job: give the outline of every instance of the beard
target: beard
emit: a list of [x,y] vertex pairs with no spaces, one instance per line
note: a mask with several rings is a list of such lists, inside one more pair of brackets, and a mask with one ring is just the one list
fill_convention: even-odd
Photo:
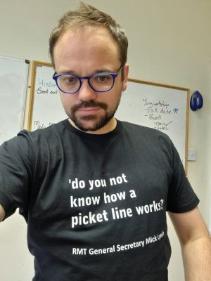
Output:
[[[107,104],[99,102],[91,101],[84,101],[82,102],[78,105],[73,106],[69,111],[70,112],[65,111],[68,116],[80,130],[87,132],[87,131],[91,131],[93,132],[102,128],[112,119],[119,105],[120,100],[119,100],[116,105],[113,109],[109,111],[108,108]],[[78,117],[77,115],[77,111],[82,108],[86,108],[87,107],[99,107],[105,112],[99,116],[97,115],[99,114],[91,114],[86,116]]]

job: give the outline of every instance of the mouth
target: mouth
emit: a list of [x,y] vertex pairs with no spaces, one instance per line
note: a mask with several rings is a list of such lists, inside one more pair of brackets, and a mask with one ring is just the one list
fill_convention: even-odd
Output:
[[96,117],[101,110],[102,112],[102,108],[99,106],[89,106],[85,107],[82,107],[78,108],[77,113],[78,113],[78,117],[79,116],[82,118],[92,118],[90,119],[96,118]]
[[101,107],[97,106],[86,106],[84,107],[85,106],[78,108],[78,111],[83,112],[96,112],[100,110],[101,109],[103,109]]
[[99,112],[106,111],[107,107],[107,105],[103,103],[97,103],[90,101],[86,102],[82,102],[81,104],[75,105],[72,109],[73,114],[78,114],[82,117],[92,117],[92,118],[98,114]]
[[83,102],[83,103],[75,107],[75,111],[77,111],[83,113],[94,113],[92,114],[96,113],[101,110],[106,110],[106,108],[107,106],[103,103],[86,102],[85,102]]

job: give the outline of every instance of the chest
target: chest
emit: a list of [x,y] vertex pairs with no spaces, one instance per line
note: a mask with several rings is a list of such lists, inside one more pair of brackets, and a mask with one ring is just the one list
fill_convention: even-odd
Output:
[[[134,215],[151,214],[165,209],[165,205],[167,199],[169,179],[166,170],[159,164],[160,158],[150,154],[150,152],[146,153],[146,148],[141,146],[135,146],[116,141],[106,144],[95,145],[88,143],[84,143],[84,145],[73,143],[66,146],[60,146],[53,150],[49,149],[39,162],[41,167],[37,171],[31,194],[31,204],[30,208],[32,216],[44,220],[50,218],[70,218],[75,217],[75,222],[71,221],[72,227],[88,224],[93,221],[95,223],[108,221],[112,218],[128,218]],[[83,222],[83,215],[89,216],[89,218]]]

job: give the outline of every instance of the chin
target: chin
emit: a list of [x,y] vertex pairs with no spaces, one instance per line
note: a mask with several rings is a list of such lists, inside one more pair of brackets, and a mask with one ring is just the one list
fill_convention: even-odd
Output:
[[87,131],[94,132],[99,130],[103,128],[109,122],[111,118],[110,118],[105,117],[98,120],[73,120],[74,124],[81,130],[87,132]]
[[103,127],[105,126],[103,125],[96,124],[90,125],[92,124],[88,125],[88,124],[75,123],[76,126],[81,130],[87,132],[87,131],[94,132],[102,128]]
[[69,116],[74,125],[79,129],[86,132],[88,131],[93,132],[97,131],[101,129],[107,125],[113,117],[115,113],[116,112],[111,112],[101,116],[90,115],[88,116],[79,116],[81,117],[71,114],[73,115]]

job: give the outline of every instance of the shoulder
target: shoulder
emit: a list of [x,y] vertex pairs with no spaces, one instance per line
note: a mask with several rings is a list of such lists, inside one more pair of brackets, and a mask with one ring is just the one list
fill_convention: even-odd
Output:
[[124,132],[131,135],[131,137],[144,141],[145,141],[150,144],[154,144],[157,143],[165,145],[172,145],[172,142],[168,135],[159,130],[144,126],[128,122],[122,121],[121,120],[120,124],[123,129]]
[[127,139],[131,146],[138,152],[140,152],[147,157],[151,157],[151,159],[157,160],[166,164],[167,163],[172,167],[174,161],[179,158],[178,153],[173,143],[168,135],[158,130],[151,128],[147,127],[126,122],[120,122],[120,126],[122,127],[123,137]]
[[34,143],[42,141],[48,141],[53,138],[54,138],[58,135],[62,135],[63,131],[65,130],[66,126],[65,124],[66,120],[65,120],[58,123],[50,125],[49,127],[38,129],[34,131],[23,130],[18,133],[17,137],[24,139],[26,139],[30,142]]
[[7,154],[14,155],[19,155],[23,156],[26,155],[27,157],[37,152],[42,153],[47,147],[52,146],[56,144],[56,138],[59,139],[63,134],[63,130],[65,130],[65,120],[55,124],[54,124],[46,128],[40,129],[34,131],[22,130],[14,137],[4,142],[0,147],[0,156],[7,155]]

